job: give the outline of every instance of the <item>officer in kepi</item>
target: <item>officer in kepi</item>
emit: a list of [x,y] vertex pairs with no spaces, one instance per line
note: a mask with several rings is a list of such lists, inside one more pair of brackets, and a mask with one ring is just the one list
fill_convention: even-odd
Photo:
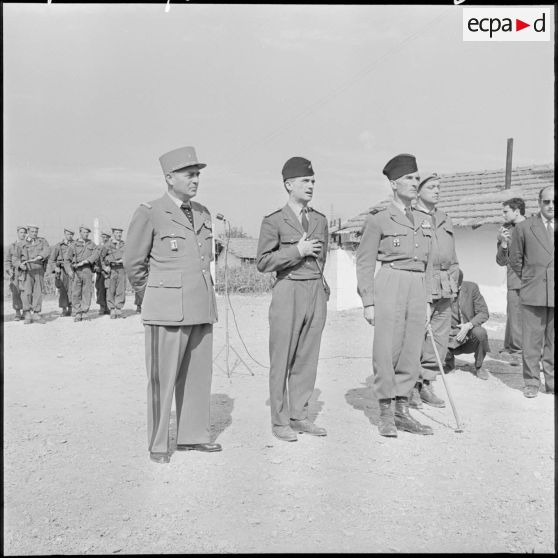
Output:
[[13,263],[19,267],[19,274],[20,286],[23,290],[23,294],[22,298],[24,315],[24,324],[30,324],[34,322],[43,324],[47,323],[41,315],[44,285],[44,276],[50,253],[50,248],[48,243],[45,238],[38,236],[39,227],[36,225],[27,225],[28,235],[24,241],[17,245],[16,256]]
[[[374,373],[373,390],[379,402],[380,414],[378,429],[381,436],[396,437],[398,430],[424,435],[433,434],[431,427],[419,423],[409,412],[409,398],[418,376],[427,315],[429,311],[427,303],[431,301],[431,287],[429,277],[429,259],[432,231],[431,223],[412,208],[411,203],[415,200],[420,180],[415,156],[408,154],[399,154],[387,162],[382,173],[388,178],[393,192],[393,200],[387,208],[366,216],[356,258],[357,288],[364,307],[364,317],[369,324],[375,325],[373,343],[373,369]],[[382,263],[378,273],[374,276],[377,260]]]
[[167,186],[167,192],[160,198],[140,205],[135,212],[129,225],[124,257],[124,266],[130,283],[136,292],[145,291],[142,309],[142,317],[145,328],[145,340],[147,373],[148,445],[151,460],[157,463],[170,462],[169,425],[173,393],[176,401],[177,433],[177,451],[221,452],[221,445],[210,441],[210,401],[212,370],[213,325],[217,320],[216,301],[209,263],[213,260],[212,245],[213,236],[211,215],[206,207],[191,200],[198,191],[200,171],[207,165],[199,162],[194,147],[182,147],[164,154],[159,159]]
[[275,272],[276,276],[269,313],[270,331],[269,335],[270,373],[269,379],[272,434],[279,439],[288,442],[297,441],[297,433],[306,433],[316,436],[326,436],[326,429],[313,424],[308,415],[308,405],[314,390],[322,332],[325,324],[329,291],[323,272],[327,254],[328,236],[327,219],[323,214],[308,206],[313,196],[314,184],[314,172],[310,161],[301,157],[293,157],[286,162],[282,170],[283,183],[289,197],[284,207],[266,216],[262,222],[257,251],[257,269],[261,272]]
[[79,233],[80,237],[69,247],[66,253],[65,263],[72,281],[72,288],[73,306],[75,314],[74,322],[88,321],[88,313],[91,302],[93,286],[93,277],[92,272],[93,266],[99,257],[100,249],[89,237],[92,229],[82,224],[79,228]]
[[123,264],[123,260],[125,247],[125,243],[122,239],[123,229],[118,227],[112,227],[113,236],[105,248],[104,265],[109,268],[109,282],[106,297],[111,319],[123,318],[122,311],[125,301],[126,277]]

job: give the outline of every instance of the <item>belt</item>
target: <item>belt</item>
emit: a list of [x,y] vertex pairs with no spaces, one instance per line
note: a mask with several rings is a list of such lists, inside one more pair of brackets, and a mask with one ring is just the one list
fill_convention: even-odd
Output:
[[382,267],[386,267],[392,269],[419,273],[423,273],[425,272],[424,268],[422,269],[415,269],[404,267],[403,265],[399,264],[396,262],[382,262]]

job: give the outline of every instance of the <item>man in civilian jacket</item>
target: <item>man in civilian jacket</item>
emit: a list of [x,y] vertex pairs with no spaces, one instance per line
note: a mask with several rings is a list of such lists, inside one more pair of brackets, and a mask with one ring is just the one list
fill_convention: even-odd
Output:
[[545,379],[546,393],[554,394],[554,193],[553,186],[540,189],[539,196],[540,212],[519,224],[514,229],[511,246],[510,265],[521,279],[520,298],[522,305],[522,329],[524,392],[525,397],[534,397],[538,394],[540,383],[540,373],[539,362],[541,362]]
[[475,353],[475,369],[477,377],[484,380],[488,380],[488,373],[481,368],[486,354],[490,350],[487,331],[482,325],[488,320],[489,316],[487,305],[476,283],[468,281],[463,281],[463,272],[459,269],[458,295],[452,302],[452,320],[448,351],[446,358],[446,368],[452,371],[455,367],[455,355],[470,353]]

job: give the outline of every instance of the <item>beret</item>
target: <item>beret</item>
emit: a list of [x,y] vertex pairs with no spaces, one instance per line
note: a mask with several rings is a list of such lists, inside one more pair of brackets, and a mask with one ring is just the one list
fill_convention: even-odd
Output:
[[403,176],[416,172],[418,169],[415,156],[409,154],[399,154],[388,161],[385,166],[382,172],[390,180],[395,180]]
[[420,190],[429,180],[434,179],[439,179],[439,178],[438,174],[434,172],[435,173],[430,173],[425,175],[425,176],[420,182],[417,190],[420,191]]
[[69,228],[64,228],[64,231],[67,232],[72,233],[70,234],[75,234],[74,230],[73,230]]
[[82,224],[83,225],[80,225],[79,229],[82,230],[80,229],[88,230],[86,231],[91,232],[91,228],[90,228],[87,226]]
[[124,229],[120,227],[111,227],[111,230],[114,231],[123,231]]
[[16,231],[20,231],[18,230],[22,229],[26,231],[27,231],[27,226],[19,225],[18,227],[17,225]]
[[291,157],[284,165],[282,171],[283,180],[300,177],[313,176],[314,172],[310,161],[304,158],[300,157]]
[[36,225],[34,224],[28,224],[27,226],[27,230],[31,228],[39,229],[40,228]]

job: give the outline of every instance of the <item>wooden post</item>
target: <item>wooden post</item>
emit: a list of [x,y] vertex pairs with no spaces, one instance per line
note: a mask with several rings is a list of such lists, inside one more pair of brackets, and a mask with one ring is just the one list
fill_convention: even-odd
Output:
[[507,143],[506,167],[505,182],[505,189],[510,189],[511,187],[512,164],[513,144],[513,138],[508,138]]

